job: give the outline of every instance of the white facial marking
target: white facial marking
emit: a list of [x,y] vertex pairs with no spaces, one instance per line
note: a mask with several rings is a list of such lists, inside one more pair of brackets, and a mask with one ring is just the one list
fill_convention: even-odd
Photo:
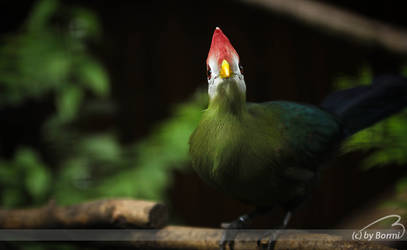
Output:
[[217,94],[217,90],[218,86],[227,81],[231,81],[235,82],[238,88],[241,92],[243,94],[247,93],[246,92],[246,87],[243,74],[241,73],[237,56],[234,56],[233,61],[234,62],[229,62],[230,64],[232,74],[231,77],[227,78],[224,79],[220,77],[220,68],[217,62],[216,58],[210,58],[208,61],[208,66],[210,67],[211,71],[211,76],[209,80],[208,78],[208,92],[210,99],[213,99]]

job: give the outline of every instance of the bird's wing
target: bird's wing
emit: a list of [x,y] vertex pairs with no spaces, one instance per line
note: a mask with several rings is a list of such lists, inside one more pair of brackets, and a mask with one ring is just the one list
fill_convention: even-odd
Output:
[[[273,129],[278,131],[278,138],[287,149],[288,155],[296,158],[295,162],[312,162],[321,160],[320,156],[332,151],[337,147],[342,135],[341,126],[337,119],[332,115],[322,110],[315,106],[309,105],[305,105],[292,102],[282,101],[275,101],[259,104],[249,104],[248,109],[249,113],[263,113],[263,119],[270,119],[272,122]],[[312,168],[315,166],[309,166]]]

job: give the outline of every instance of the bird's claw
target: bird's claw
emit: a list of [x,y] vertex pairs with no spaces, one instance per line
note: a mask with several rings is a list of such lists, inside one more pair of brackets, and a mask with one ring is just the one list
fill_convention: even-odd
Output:
[[223,236],[221,240],[219,243],[220,250],[226,250],[226,246],[229,246],[229,249],[232,250],[234,249],[234,241],[232,240],[233,241],[223,239]]
[[243,215],[241,216],[235,220],[230,223],[223,223],[222,222],[221,227],[225,229],[225,230],[220,241],[219,242],[219,246],[221,250],[225,250],[227,245],[228,247],[229,245],[229,249],[232,250],[234,249],[234,241],[238,232],[236,230],[245,228],[250,221],[250,219],[248,215]]
[[226,228],[219,243],[219,246],[221,250],[226,250],[226,246],[229,246],[229,249],[232,250],[234,249],[234,240],[237,234],[237,232],[233,229],[230,226],[234,223],[230,223],[228,228]]
[[281,232],[280,230],[272,230],[268,232],[267,232],[260,237],[257,241],[257,244],[258,248],[263,249],[271,250],[274,249],[277,239],[280,236]]

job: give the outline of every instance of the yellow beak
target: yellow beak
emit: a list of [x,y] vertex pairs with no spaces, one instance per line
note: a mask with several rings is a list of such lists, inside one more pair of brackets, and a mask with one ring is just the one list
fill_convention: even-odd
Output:
[[220,77],[223,78],[227,78],[231,76],[230,66],[228,62],[224,59],[222,62],[220,72]]

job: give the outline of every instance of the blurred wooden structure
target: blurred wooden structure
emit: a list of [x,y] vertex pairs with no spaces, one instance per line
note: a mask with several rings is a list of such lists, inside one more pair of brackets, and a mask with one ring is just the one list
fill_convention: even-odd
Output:
[[149,201],[125,199],[112,199],[110,200],[103,200],[88,202],[70,206],[58,206],[53,202],[39,208],[26,209],[6,210],[0,209],[0,228],[5,229],[41,229],[54,228],[58,229],[65,228],[78,228],[101,227],[105,226],[123,228],[127,227],[134,228],[161,228],[167,223],[168,215],[168,209],[162,204]]
[[[124,243],[135,249],[192,249],[201,250],[220,249],[218,244],[224,230],[215,229],[179,226],[166,226],[168,215],[166,207],[158,203],[140,200],[119,199],[88,202],[65,207],[61,207],[51,203],[41,208],[35,209],[0,210],[0,229],[42,229],[47,228],[62,229],[77,228],[88,229],[104,227],[109,228],[129,229],[140,228],[163,228],[159,230],[155,230],[152,239],[149,230],[136,231],[132,230],[126,231],[131,235],[125,237],[130,240]],[[279,236],[275,244],[275,250],[284,249],[362,249],[389,250],[393,248],[367,242],[351,241],[345,241],[339,236],[323,234],[296,233],[298,234],[283,234]],[[237,235],[234,246],[236,250],[243,249],[262,249],[257,246],[257,239],[243,233]],[[266,240],[261,243],[267,245]],[[75,238],[70,238],[75,243]]]

